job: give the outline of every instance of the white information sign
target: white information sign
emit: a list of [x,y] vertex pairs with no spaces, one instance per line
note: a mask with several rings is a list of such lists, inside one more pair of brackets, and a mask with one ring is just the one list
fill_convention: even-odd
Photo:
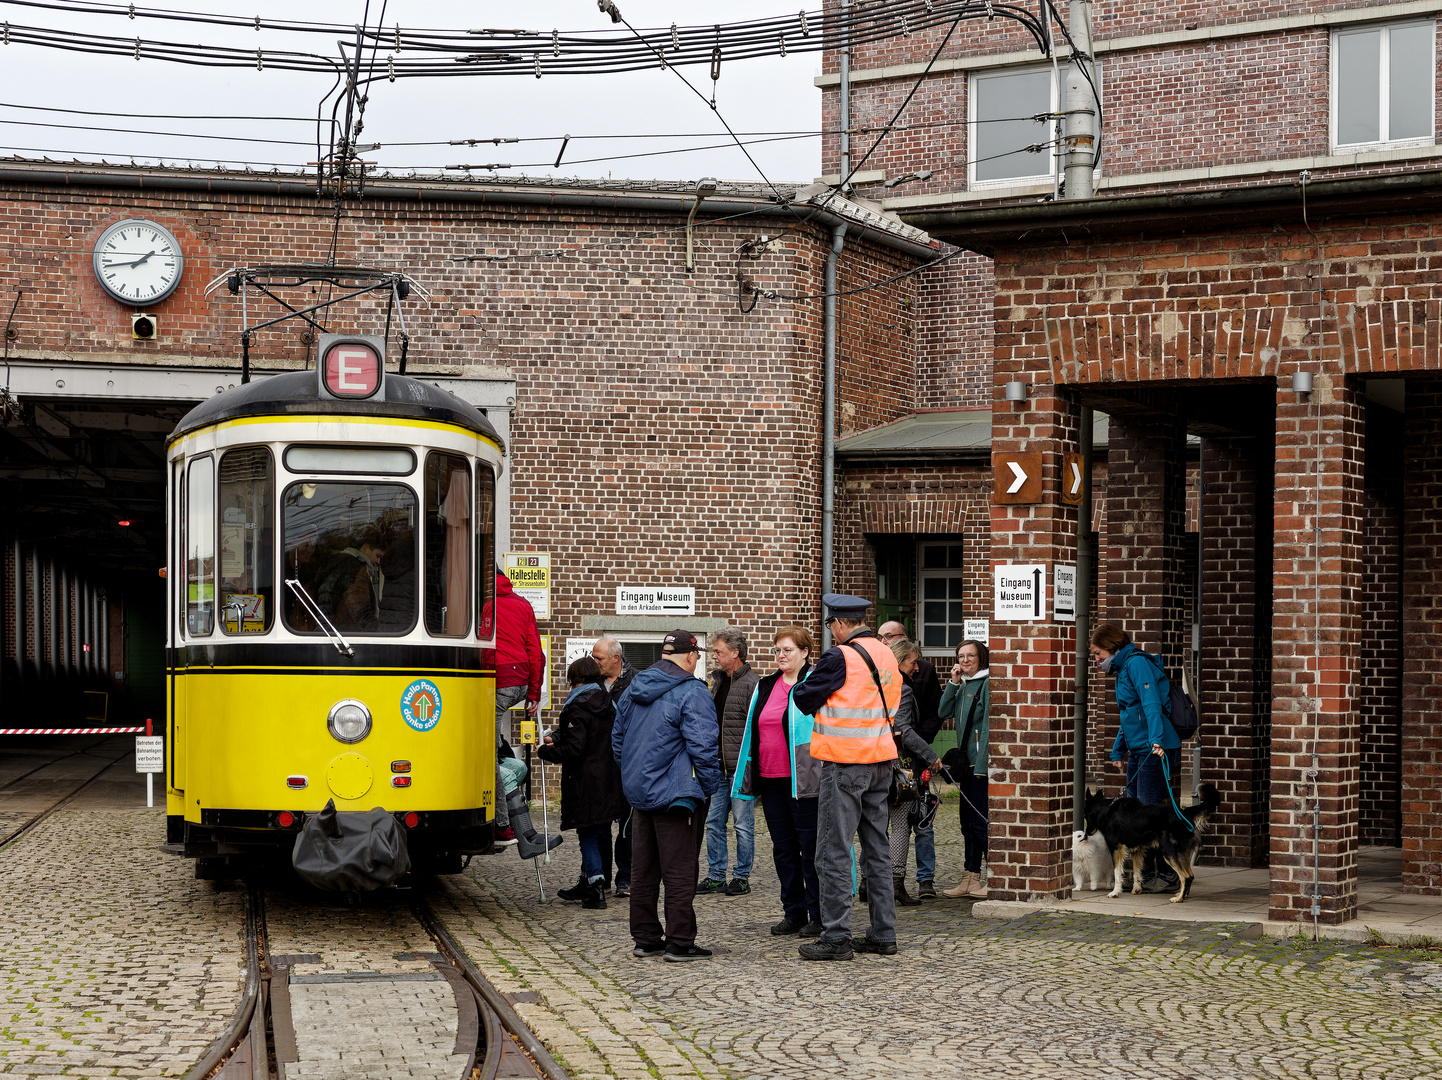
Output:
[[617,588],[616,615],[674,615],[691,616],[695,614],[695,587],[654,587],[622,586]]
[[1033,621],[1046,619],[1046,583],[1047,573],[1045,564],[1007,564],[994,567],[994,621],[1005,622]]
[[989,645],[989,621],[984,619],[965,619],[963,625],[964,639],[978,641]]
[[136,773],[159,773],[164,771],[164,765],[163,736],[136,736]]
[[543,552],[509,552],[504,554],[505,574],[511,581],[515,594],[530,603],[538,622],[551,619],[550,600],[550,554]]
[[1053,568],[1053,621],[1076,622],[1076,612],[1077,570],[1074,564],[1056,564]]

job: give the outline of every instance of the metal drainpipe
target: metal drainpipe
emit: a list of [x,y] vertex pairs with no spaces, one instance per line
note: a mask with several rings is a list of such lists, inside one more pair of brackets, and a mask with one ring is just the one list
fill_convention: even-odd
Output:
[[[847,227],[843,222],[834,228],[825,267],[823,313],[823,429],[821,581],[823,594],[833,591],[834,502],[836,381],[836,327],[837,321],[836,268],[839,255],[843,248]],[[831,646],[830,633],[825,624],[825,609],[821,611],[822,625],[822,651]]]
[[1075,674],[1074,719],[1073,804],[1074,829],[1083,829],[1085,816],[1087,731],[1089,712],[1089,680],[1090,662],[1089,647],[1093,562],[1090,538],[1092,510],[1093,408],[1082,405],[1080,412],[1080,453],[1082,460],[1081,502],[1078,509],[1076,593],[1075,601],[1077,650]]

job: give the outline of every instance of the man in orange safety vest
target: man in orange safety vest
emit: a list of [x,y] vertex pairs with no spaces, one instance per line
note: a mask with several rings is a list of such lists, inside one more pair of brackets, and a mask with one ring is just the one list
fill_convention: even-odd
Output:
[[869,883],[889,883],[892,873],[888,833],[889,816],[888,795],[897,751],[891,724],[901,702],[903,680],[893,653],[865,625],[865,615],[872,602],[854,595],[825,593],[826,625],[840,644],[828,650],[792,692],[792,701],[803,714],[814,715],[810,757],[822,761],[815,860],[819,886],[822,933],[817,940],[800,945],[800,954],[808,960],[850,960],[854,951],[890,955],[896,954],[894,894],[886,887],[869,888],[870,926],[865,938],[853,939],[849,930],[853,887],[851,844],[859,833],[862,865]]

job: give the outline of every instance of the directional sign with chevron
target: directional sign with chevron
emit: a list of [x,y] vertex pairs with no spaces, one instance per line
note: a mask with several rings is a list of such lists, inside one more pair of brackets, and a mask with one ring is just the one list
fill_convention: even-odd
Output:
[[1026,452],[998,452],[993,454],[994,491],[993,502],[1000,504],[1026,504],[1042,502],[1042,466],[1043,456],[1040,451]]
[[1062,502],[1067,505],[1080,505],[1082,501],[1082,487],[1084,480],[1082,457],[1080,454],[1066,453],[1063,457],[1061,484],[1061,494]]

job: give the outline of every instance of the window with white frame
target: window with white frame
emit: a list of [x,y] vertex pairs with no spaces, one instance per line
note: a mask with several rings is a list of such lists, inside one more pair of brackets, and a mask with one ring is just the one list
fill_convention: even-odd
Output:
[[963,567],[963,544],[958,542],[922,541],[918,546],[918,626],[919,642],[925,651],[954,649],[964,638],[965,613]]
[[1334,32],[1332,39],[1332,141],[1334,149],[1363,147],[1381,149],[1432,144],[1434,140],[1435,54],[1436,20],[1359,27]]
[[[1057,110],[1058,88],[1050,65],[975,73],[971,79],[969,129],[969,186],[997,186],[1049,179],[1054,174],[1056,158],[1056,125],[1050,118]],[[1040,115],[1046,119],[1039,121],[1032,118]]]

